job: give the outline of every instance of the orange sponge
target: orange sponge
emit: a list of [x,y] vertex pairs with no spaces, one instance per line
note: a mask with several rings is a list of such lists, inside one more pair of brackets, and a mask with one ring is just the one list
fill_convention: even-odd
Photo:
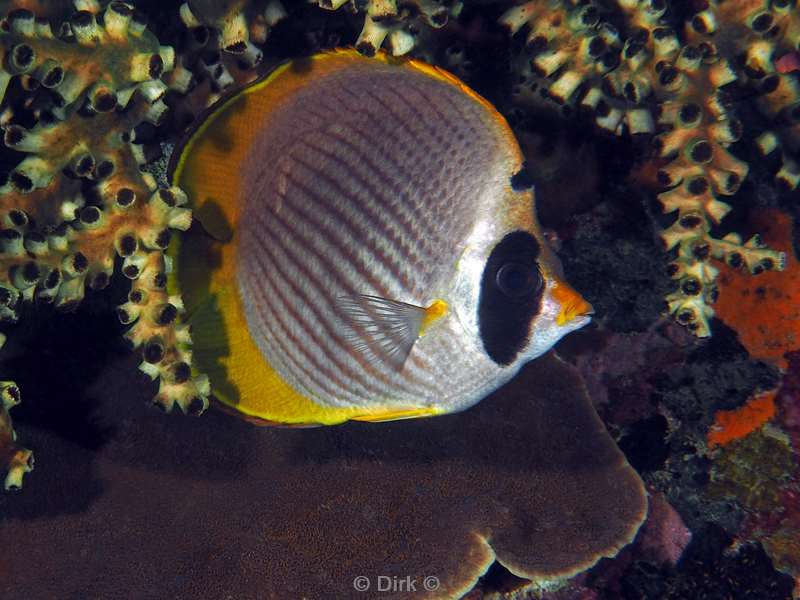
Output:
[[721,446],[737,439],[743,438],[757,429],[774,417],[776,410],[775,401],[776,389],[754,395],[744,406],[728,411],[716,411],[714,423],[708,433],[707,442],[709,447]]
[[738,332],[739,338],[753,358],[772,362],[785,371],[787,364],[784,353],[800,349],[800,264],[792,251],[792,217],[773,208],[755,212],[750,221],[754,229],[761,232],[763,241],[771,248],[786,252],[787,259],[784,272],[769,271],[753,276],[746,272],[726,265],[721,265],[718,279],[719,299],[714,306],[717,316],[729,326]]

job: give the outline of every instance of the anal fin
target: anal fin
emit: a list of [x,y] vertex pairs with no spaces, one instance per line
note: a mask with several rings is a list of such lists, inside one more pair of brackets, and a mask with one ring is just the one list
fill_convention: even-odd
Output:
[[381,422],[417,418],[434,416],[440,413],[435,408],[421,408],[383,412],[352,417],[352,420],[368,422]]

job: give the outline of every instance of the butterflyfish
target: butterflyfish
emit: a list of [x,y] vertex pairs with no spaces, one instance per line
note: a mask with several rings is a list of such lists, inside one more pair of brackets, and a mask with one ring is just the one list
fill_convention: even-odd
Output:
[[208,374],[215,398],[254,421],[297,426],[341,423],[348,420],[379,421],[436,415],[466,409],[509,380],[525,363],[545,353],[559,338],[589,322],[593,308],[564,281],[559,261],[548,246],[536,219],[532,186],[519,185],[524,159],[508,123],[489,102],[449,73],[419,61],[364,57],[352,50],[338,50],[285,64],[209,108],[175,151],[170,166],[171,181],[189,193],[197,222],[170,249],[173,267],[168,285],[183,296],[193,336],[193,360],[197,369]]

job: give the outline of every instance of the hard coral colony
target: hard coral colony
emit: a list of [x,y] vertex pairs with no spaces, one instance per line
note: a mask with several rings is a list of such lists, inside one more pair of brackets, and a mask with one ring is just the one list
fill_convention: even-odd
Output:
[[[9,11],[2,23],[3,69],[1,80],[4,96],[2,119],[5,146],[26,155],[9,173],[2,188],[2,280],[0,290],[3,320],[16,322],[22,301],[48,302],[65,311],[78,305],[87,288],[100,290],[108,285],[117,257],[122,258],[121,273],[132,281],[128,302],[118,309],[121,321],[132,324],[126,335],[134,347],[143,347],[142,370],[161,381],[156,401],[168,410],[176,403],[187,412],[201,413],[207,404],[208,384],[202,376],[191,376],[188,327],[179,323],[180,298],[167,295],[166,280],[169,265],[164,255],[172,229],[188,229],[192,219],[181,189],[158,187],[153,177],[139,168],[148,159],[147,130],[161,121],[167,109],[162,99],[168,87],[160,77],[175,66],[174,48],[163,45],[148,29],[142,15],[126,4],[114,1],[102,10],[95,2],[77,2],[78,11],[55,30],[49,21],[23,9]],[[22,473],[32,468],[32,456],[16,448],[5,486],[18,487]],[[6,384],[7,394],[19,399],[14,385]],[[10,420],[4,407],[3,419]]]
[[795,73],[781,71],[777,61],[798,51],[800,43],[800,14],[793,0],[698,3],[700,11],[689,15],[676,14],[681,8],[663,0],[619,0],[610,8],[592,3],[552,0],[527,2],[508,10],[501,19],[513,35],[527,26],[527,41],[521,56],[520,79],[513,93],[521,104],[547,101],[589,112],[598,127],[618,135],[652,136],[655,144],[655,179],[663,191],[657,195],[664,213],[677,214],[674,222],[660,232],[667,250],[677,249],[677,257],[670,265],[670,276],[678,282],[678,289],[667,297],[670,312],[698,336],[710,336],[708,319],[715,313],[710,305],[717,295],[714,283],[719,270],[709,262],[713,257],[755,273],[784,267],[784,254],[763,248],[756,235],[745,241],[734,232],[717,239],[712,231],[732,208],[722,198],[735,195],[748,175],[749,166],[728,149],[742,137],[743,125],[731,103],[733,90],[746,92],[764,118],[760,130],[751,133],[762,157],[779,154],[779,167],[774,175],[781,189],[795,190],[800,182],[800,164],[792,155],[800,146],[800,87]]
[[[155,402],[167,411],[177,405],[186,413],[200,414],[213,391],[206,377],[193,369],[191,338],[180,296],[167,286],[172,267],[167,251],[173,230],[187,231],[193,219],[185,192],[143,169],[160,155],[159,141],[174,141],[176,114],[197,112],[236,84],[251,80],[268,54],[272,30],[286,23],[305,35],[312,50],[335,44],[336,35],[319,40],[323,19],[357,20],[359,35],[339,40],[370,56],[383,49],[396,56],[409,54],[468,70],[463,49],[448,48],[444,59],[438,51],[449,37],[447,23],[459,19],[470,3],[429,0],[311,0],[301,8],[279,0],[217,2],[190,0],[175,9],[173,17],[186,27],[179,40],[166,26],[154,32],[140,12],[127,3],[74,0],[74,9],[38,0],[1,1],[0,39],[4,54],[0,79],[3,101],[0,119],[6,147],[17,153],[0,190],[0,319],[16,323],[26,302],[47,303],[65,311],[76,307],[88,289],[103,289],[117,273],[132,281],[128,300],[117,310],[132,345],[143,352],[140,369],[159,383]],[[499,22],[513,39],[508,112],[528,116],[556,108],[563,116],[591,119],[598,139],[605,135],[651,141],[655,150],[641,164],[639,180],[658,188],[657,201],[670,222],[656,227],[671,258],[667,269],[677,288],[666,297],[666,310],[698,337],[710,336],[719,271],[714,259],[749,274],[785,268],[785,253],[764,247],[749,221],[737,232],[724,233],[725,218],[733,209],[745,211],[756,184],[773,177],[780,193],[796,191],[800,182],[800,85],[796,63],[800,46],[800,11],[795,0],[668,2],[661,0],[536,0],[528,2],[497,2]],[[0,381],[0,467],[7,466],[6,488],[18,488],[33,465],[32,452],[16,444],[9,411],[21,398],[16,384]],[[740,472],[720,461],[717,494],[727,493],[724,482]]]

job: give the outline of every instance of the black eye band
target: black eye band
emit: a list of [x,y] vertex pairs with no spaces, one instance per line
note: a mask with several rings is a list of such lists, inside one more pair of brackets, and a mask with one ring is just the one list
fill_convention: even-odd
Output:
[[530,322],[540,311],[543,282],[537,261],[540,250],[539,242],[530,234],[523,231],[516,231],[505,236],[495,247],[489,257],[483,272],[478,310],[479,331],[485,350],[492,360],[501,365],[509,365],[526,345],[530,337]]

